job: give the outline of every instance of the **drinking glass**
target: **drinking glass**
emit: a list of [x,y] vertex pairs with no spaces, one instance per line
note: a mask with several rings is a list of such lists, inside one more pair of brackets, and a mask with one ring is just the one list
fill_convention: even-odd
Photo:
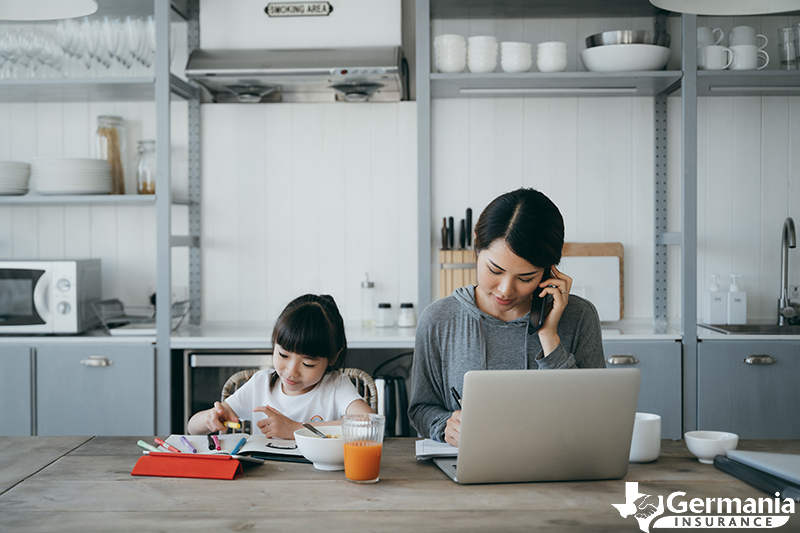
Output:
[[798,68],[797,60],[796,39],[796,34],[795,27],[792,26],[778,29],[778,42],[777,42],[779,62],[779,68],[783,70],[794,70]]
[[344,415],[341,420],[344,443],[344,452],[345,474],[347,480],[356,483],[376,483],[379,479],[380,466],[385,425],[385,416],[376,414],[355,414],[351,415]]

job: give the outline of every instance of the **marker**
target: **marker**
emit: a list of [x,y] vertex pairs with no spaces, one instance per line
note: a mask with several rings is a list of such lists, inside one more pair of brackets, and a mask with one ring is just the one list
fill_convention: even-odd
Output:
[[462,405],[462,401],[460,397],[460,396],[455,388],[456,387],[451,387],[451,391],[454,398],[460,406]]
[[196,449],[188,440],[185,436],[181,436],[180,439],[191,451],[193,453],[198,453]]
[[140,439],[137,443],[138,445],[146,450],[156,452],[161,451],[157,448],[146,442]]
[[241,429],[241,423],[237,422],[227,421],[223,424],[226,427],[234,429]]
[[243,436],[231,452],[230,455],[232,456],[237,454],[245,443],[246,443],[247,439]]
[[208,450],[215,450],[215,445],[211,435],[207,435],[207,442]]
[[158,445],[163,447],[170,451],[170,452],[179,453],[183,453],[179,449],[167,443],[163,440],[159,438],[155,438],[154,440]]
[[215,447],[215,448],[217,451],[221,451],[221,447],[219,439],[217,435],[211,435],[211,437],[214,443]]

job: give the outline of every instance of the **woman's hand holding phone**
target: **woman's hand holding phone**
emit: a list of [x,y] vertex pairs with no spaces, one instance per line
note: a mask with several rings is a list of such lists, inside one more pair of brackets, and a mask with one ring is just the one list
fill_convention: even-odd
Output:
[[569,295],[573,281],[572,278],[561,272],[554,265],[550,269],[552,276],[548,279],[543,278],[539,285],[540,291],[538,297],[534,294],[533,298],[546,298],[546,295],[551,295],[553,299],[553,304],[552,308],[546,317],[542,326],[538,331],[538,335],[542,346],[545,357],[555,350],[560,342],[560,339],[557,333],[557,327],[568,301]]

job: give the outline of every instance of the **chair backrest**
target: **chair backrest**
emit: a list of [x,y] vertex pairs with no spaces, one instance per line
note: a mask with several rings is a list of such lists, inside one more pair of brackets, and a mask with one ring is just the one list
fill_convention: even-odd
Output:
[[[377,413],[377,390],[373,378],[365,371],[355,368],[344,368],[340,371],[345,375],[349,377],[366,403]],[[231,376],[226,382],[223,387],[221,395],[221,401],[224,401],[232,394],[248,381],[259,369],[247,369],[238,372]]]

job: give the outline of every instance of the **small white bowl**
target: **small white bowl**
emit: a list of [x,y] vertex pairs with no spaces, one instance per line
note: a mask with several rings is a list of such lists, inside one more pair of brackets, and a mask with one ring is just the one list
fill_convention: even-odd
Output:
[[661,46],[642,44],[619,44],[599,46],[585,49],[580,52],[581,59],[587,71],[600,72],[643,71],[659,70],[665,66],[670,54],[670,49]]
[[738,444],[738,435],[732,433],[715,431],[691,431],[684,434],[687,447],[691,453],[695,455],[701,463],[708,464],[713,464],[713,460],[716,455],[724,454],[729,450],[735,449]]
[[325,439],[315,435],[310,430],[303,428],[295,431],[294,436],[297,444],[304,457],[312,462],[317,470],[332,471],[340,471],[344,469],[344,450],[343,445],[342,430],[341,426],[321,426],[317,429],[324,433],[339,437]]

